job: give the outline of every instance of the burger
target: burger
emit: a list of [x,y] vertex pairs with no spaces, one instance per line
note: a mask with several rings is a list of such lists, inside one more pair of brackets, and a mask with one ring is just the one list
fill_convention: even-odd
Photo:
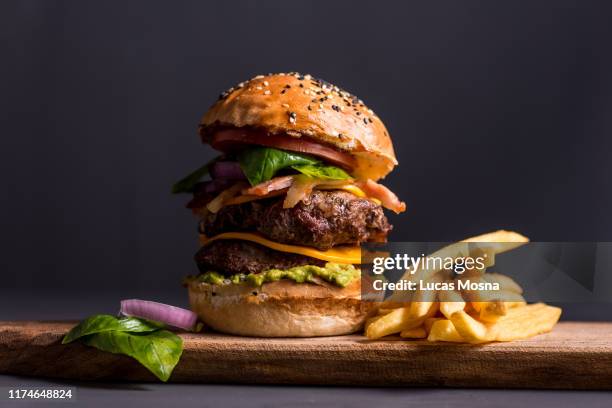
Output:
[[199,133],[202,141],[220,152],[219,156],[176,183],[173,189],[175,193],[189,192],[194,196],[187,205],[197,217],[200,247],[195,256],[200,275],[185,278],[191,308],[205,324],[217,331],[239,335],[269,337],[304,337],[348,334],[360,330],[371,309],[371,303],[363,301],[361,295],[361,243],[385,241],[392,228],[382,208],[399,213],[405,211],[405,204],[392,192],[377,181],[389,174],[397,163],[390,136],[382,121],[357,97],[325,81],[297,73],[258,75],[222,93],[200,122]]

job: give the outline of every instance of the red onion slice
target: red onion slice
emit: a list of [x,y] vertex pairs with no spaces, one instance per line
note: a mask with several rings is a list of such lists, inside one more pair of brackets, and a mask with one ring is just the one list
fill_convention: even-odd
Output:
[[246,179],[245,175],[240,167],[239,163],[230,161],[217,161],[211,165],[210,170],[211,177],[214,179],[224,179],[239,180]]
[[215,180],[206,181],[201,183],[201,186],[199,186],[199,190],[208,193],[214,193],[225,189],[234,184],[234,180],[224,179],[213,179]]
[[195,326],[197,319],[197,315],[189,310],[161,303],[150,301],[135,299],[121,300],[121,306],[120,313],[126,316],[138,317],[167,324],[167,325],[186,330],[192,330]]

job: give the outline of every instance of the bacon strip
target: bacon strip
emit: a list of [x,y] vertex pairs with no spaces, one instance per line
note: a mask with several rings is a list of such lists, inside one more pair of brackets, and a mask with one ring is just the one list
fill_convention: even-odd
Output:
[[383,207],[393,211],[398,214],[406,210],[406,204],[400,201],[398,197],[393,192],[383,185],[377,183],[370,179],[366,179],[368,180],[356,182],[356,185],[360,188],[370,197],[375,198],[381,201]]
[[276,190],[262,196],[250,195],[241,195],[232,198],[224,202],[224,205],[231,205],[240,204],[252,201],[264,199],[274,197],[280,196],[286,194],[288,189],[283,189],[279,190]]
[[[348,183],[346,180],[322,180],[290,175],[277,177],[252,187],[245,188],[245,183],[238,183],[223,192],[207,205],[210,212],[217,212],[222,206],[242,203],[259,199],[287,194],[283,204],[283,208],[291,208],[311,194],[313,189],[319,187],[332,189]],[[406,204],[400,201],[396,195],[386,187],[370,179],[363,181],[354,181],[353,183],[362,190],[368,197],[379,200],[382,206],[397,213],[405,212]]]
[[270,192],[283,189],[288,188],[292,185],[294,180],[294,176],[282,176],[280,177],[276,177],[249,188],[242,191],[242,194],[246,195],[250,195],[263,196],[269,194]]

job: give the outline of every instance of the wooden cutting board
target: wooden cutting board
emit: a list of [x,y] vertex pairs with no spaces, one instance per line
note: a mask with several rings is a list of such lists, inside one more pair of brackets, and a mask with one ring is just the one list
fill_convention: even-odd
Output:
[[[523,341],[482,345],[449,344],[398,340],[370,341],[359,335],[321,338],[293,339],[268,339],[239,337],[216,334],[181,334],[184,340],[184,353],[170,380],[175,382],[212,383],[244,383],[403,386],[587,389],[612,389],[612,323],[564,323],[559,324],[553,332]],[[157,381],[152,375],[129,357],[107,353],[80,344],[60,345],[61,337],[75,324],[67,322],[0,322],[0,373],[68,379],[97,380]]]

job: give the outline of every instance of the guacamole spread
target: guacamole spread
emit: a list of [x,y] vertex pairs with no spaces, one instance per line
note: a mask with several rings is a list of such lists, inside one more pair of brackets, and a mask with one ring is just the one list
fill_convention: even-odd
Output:
[[298,283],[309,282],[315,283],[315,277],[336,285],[342,287],[346,286],[355,279],[360,276],[360,270],[349,264],[328,263],[323,267],[308,265],[294,267],[286,270],[272,269],[259,273],[239,274],[227,277],[213,271],[206,272],[198,276],[198,281],[217,285],[235,283],[235,284],[246,283],[255,286],[260,286],[264,283],[276,281],[283,279],[289,279]]

